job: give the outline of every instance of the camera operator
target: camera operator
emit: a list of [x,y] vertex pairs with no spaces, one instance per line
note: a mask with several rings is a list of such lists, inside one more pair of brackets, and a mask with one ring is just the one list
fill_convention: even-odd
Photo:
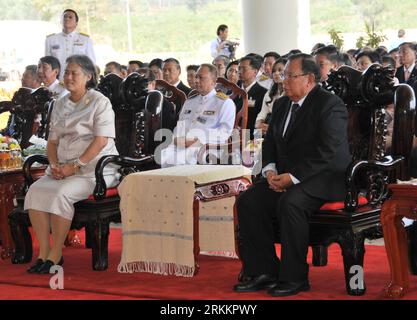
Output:
[[221,55],[228,57],[230,59],[234,59],[235,52],[236,48],[239,44],[240,43],[228,40],[227,41],[228,35],[228,26],[223,24],[217,28],[217,35],[218,37],[212,41],[211,46],[211,54],[213,58],[215,58]]

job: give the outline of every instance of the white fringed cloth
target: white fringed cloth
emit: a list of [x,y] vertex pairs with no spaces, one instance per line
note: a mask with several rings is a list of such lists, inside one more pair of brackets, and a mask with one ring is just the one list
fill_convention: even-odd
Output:
[[[251,171],[243,166],[203,165],[186,165],[136,173],[128,175],[118,187],[122,222],[122,233],[123,237],[121,262],[118,267],[118,273],[146,272],[164,275],[172,275],[188,277],[193,277],[195,270],[195,263],[193,251],[193,203],[196,183],[198,185],[241,177],[250,177]],[[235,257],[234,238],[233,209],[235,197],[207,202],[200,202],[200,250],[211,254]]]

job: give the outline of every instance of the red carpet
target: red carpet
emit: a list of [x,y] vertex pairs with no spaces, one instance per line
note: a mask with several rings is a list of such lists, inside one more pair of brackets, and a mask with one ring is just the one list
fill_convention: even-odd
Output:
[[[241,268],[238,260],[217,257],[199,256],[200,270],[199,274],[192,278],[168,277],[143,273],[125,274],[117,273],[117,266],[120,260],[121,246],[121,238],[120,229],[112,229],[110,239],[109,262],[109,270],[102,272],[91,271],[91,251],[84,248],[64,248],[65,261],[64,268],[64,290],[50,290],[49,285],[49,275],[29,275],[25,271],[29,265],[12,265],[10,261],[0,261],[0,299],[56,299],[73,300],[140,299],[201,300],[237,300],[276,299],[269,296],[263,291],[258,293],[240,294],[232,292],[232,287],[236,282],[236,276]],[[287,299],[329,299],[376,300],[383,299],[382,290],[384,286],[389,280],[389,269],[384,247],[366,246],[365,265],[365,279],[367,287],[366,295],[359,297],[354,297],[346,295],[344,280],[341,252],[337,245],[332,245],[329,250],[328,266],[324,267],[310,267],[310,279],[312,290]],[[404,299],[417,299],[417,276],[411,276],[412,286]],[[78,233],[83,239],[84,231]]]

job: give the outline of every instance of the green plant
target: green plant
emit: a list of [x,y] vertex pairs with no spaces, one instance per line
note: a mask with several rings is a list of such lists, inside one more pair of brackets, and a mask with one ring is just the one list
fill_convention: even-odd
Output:
[[360,49],[364,47],[365,45],[366,39],[362,36],[361,36],[357,39],[356,44],[356,48]]
[[328,31],[328,32],[334,45],[340,50],[342,50],[344,43],[344,41],[343,36],[341,31],[335,31],[337,30],[333,28]]
[[372,25],[369,25],[369,24],[365,22],[365,26],[367,35],[368,37],[367,42],[367,46],[369,46],[372,48],[377,48],[381,42],[382,42],[387,39],[386,35],[382,34],[378,34],[375,30],[375,25],[373,22]]

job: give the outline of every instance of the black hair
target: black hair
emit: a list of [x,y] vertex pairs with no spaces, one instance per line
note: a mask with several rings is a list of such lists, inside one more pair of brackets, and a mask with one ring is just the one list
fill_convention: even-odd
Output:
[[136,64],[140,67],[138,68],[143,68],[144,66],[143,62],[142,62],[138,60],[132,60],[128,62],[129,66],[131,64]]
[[61,66],[59,61],[56,57],[50,56],[45,56],[41,58],[40,57],[40,62],[43,63],[49,64],[51,66],[52,70],[58,70],[57,77],[57,79],[61,71]]
[[218,26],[217,30],[217,34],[219,37],[220,33],[220,32],[224,32],[227,28],[228,30],[228,26],[224,24],[222,24]]
[[243,62],[244,61],[249,61],[249,65],[253,68],[257,70],[261,70],[260,69],[262,65],[262,59],[261,61],[258,57],[254,56],[253,56],[248,55],[242,58],[241,58],[239,63]]
[[85,74],[90,75],[91,75],[91,79],[86,83],[86,88],[88,89],[92,88],[96,88],[98,83],[97,80],[97,76],[95,66],[91,59],[88,56],[84,55],[72,55],[65,60],[67,64],[71,63],[75,63],[79,65]]
[[63,11],[63,16],[66,12],[70,12],[74,13],[77,24],[79,20],[79,17],[76,11],[72,9],[67,9]]
[[152,72],[150,68],[141,68],[136,71],[136,72],[142,75],[146,78],[148,82],[151,82],[156,80],[155,74]]
[[106,67],[110,65],[112,65],[116,68],[118,72],[121,72],[122,68],[121,69],[121,64],[117,62],[113,61],[109,62],[105,65]]
[[156,59],[151,60],[148,66],[150,69],[153,66],[155,66],[162,70],[163,60],[159,58],[154,58]]
[[316,83],[318,83],[319,82],[321,77],[320,72],[320,68],[316,62],[313,56],[303,53],[299,53],[291,55],[287,58],[289,62],[300,59],[301,60],[301,64],[302,72],[306,74],[310,74],[310,73],[314,75]]
[[177,59],[173,58],[169,58],[165,60],[164,59],[163,64],[170,63],[172,62],[176,64],[178,69],[181,71],[181,68],[180,63]]
[[238,67],[239,63],[239,60],[235,60],[233,61],[232,61],[227,65],[225,73],[225,77],[227,80],[227,73],[230,68],[232,65],[237,65]]
[[382,63],[388,63],[395,71],[396,67],[396,62],[391,56],[387,55],[386,55],[382,57]]
[[197,71],[200,66],[201,65],[188,65],[186,68],[186,70],[187,72],[191,70],[196,71]]
[[315,57],[317,55],[322,55],[329,59],[329,56],[333,54],[338,53],[338,50],[336,46],[332,45],[327,45],[329,46],[322,47],[317,49],[314,53]]
[[268,52],[263,56],[263,60],[268,57],[272,57],[276,60],[278,60],[281,56],[276,52]]
[[381,63],[381,56],[375,51],[361,51],[356,57],[356,61],[360,60],[358,59],[364,56],[368,57],[372,63]]
[[[270,101],[267,101],[266,104],[269,105],[272,103],[274,96],[278,94],[281,95],[283,91],[283,87],[282,84],[279,84],[274,81],[274,82],[269,91],[269,95]],[[281,63],[282,65],[283,63],[284,67],[287,61],[286,59],[280,58],[281,59],[277,59],[273,65],[272,70],[274,70],[277,64]]]

